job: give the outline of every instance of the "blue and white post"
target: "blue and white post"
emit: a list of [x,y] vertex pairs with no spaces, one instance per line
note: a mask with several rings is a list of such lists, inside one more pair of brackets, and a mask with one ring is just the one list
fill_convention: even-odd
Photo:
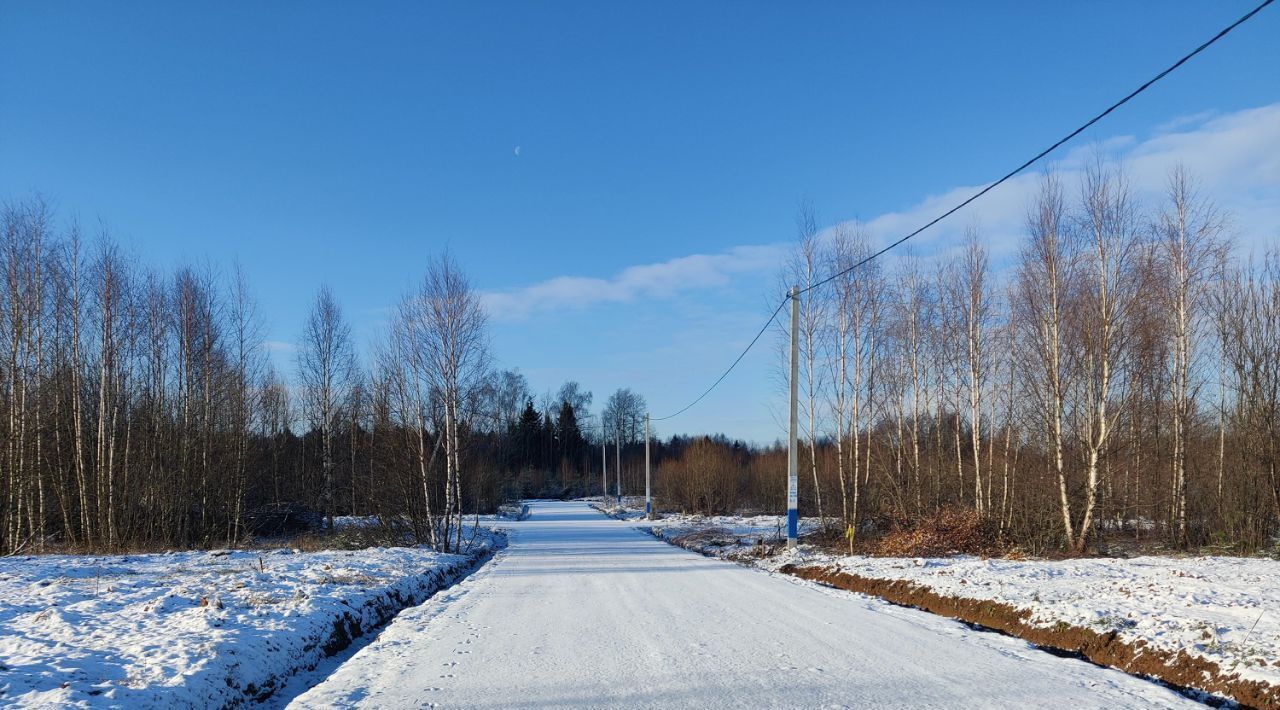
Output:
[[652,519],[651,477],[650,458],[650,416],[647,412],[645,415],[645,515],[646,519]]
[[797,547],[798,529],[798,378],[799,372],[798,343],[799,287],[793,287],[788,296],[791,300],[790,349],[788,448],[787,530],[787,548],[792,549]]

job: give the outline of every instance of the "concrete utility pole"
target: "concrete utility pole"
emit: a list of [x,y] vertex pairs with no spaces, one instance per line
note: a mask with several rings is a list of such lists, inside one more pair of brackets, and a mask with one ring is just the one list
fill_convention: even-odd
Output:
[[645,494],[646,498],[645,509],[645,518],[652,519],[651,475],[650,460],[650,416],[647,412],[645,415]]
[[799,371],[798,344],[799,288],[794,286],[788,295],[791,301],[790,350],[788,441],[787,544],[788,548],[794,549],[797,545],[798,529],[798,377]]
[[607,497],[607,443],[603,434],[603,426],[602,429],[602,504],[606,501]]
[[616,501],[619,506],[621,505],[621,461],[620,457],[621,441],[621,432],[618,432],[615,442],[616,459],[615,474],[615,483]]

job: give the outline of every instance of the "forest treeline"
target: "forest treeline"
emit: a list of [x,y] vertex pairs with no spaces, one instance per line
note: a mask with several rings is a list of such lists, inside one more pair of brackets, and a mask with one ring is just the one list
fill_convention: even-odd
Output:
[[[1068,186],[1058,173],[1046,173],[1025,217],[1023,236],[1011,264],[994,270],[980,230],[968,229],[962,246],[928,260],[906,254],[887,267],[879,260],[862,263],[875,249],[868,234],[855,223],[820,231],[810,208],[800,210],[796,248],[780,271],[778,296],[799,288],[800,502],[802,513],[853,527],[856,534],[912,524],[951,507],[973,510],[1007,541],[1031,551],[1087,551],[1103,536],[1127,535],[1181,549],[1205,546],[1244,553],[1277,544],[1280,523],[1280,247],[1249,255],[1233,248],[1230,221],[1181,166],[1170,171],[1160,201],[1140,206],[1122,169],[1098,157]],[[720,437],[676,437],[654,446],[654,485],[658,508],[704,513],[779,512],[785,507],[786,446],[757,447]],[[778,323],[778,370],[786,372],[789,337],[787,322]]]
[[[1262,255],[1237,254],[1229,237],[1229,219],[1180,167],[1170,171],[1162,201],[1141,207],[1120,168],[1096,157],[1069,186],[1059,174],[1046,173],[1026,215],[1024,233],[1012,263],[995,274],[979,229],[969,228],[963,244],[929,262],[907,255],[886,268],[880,259],[849,270],[874,251],[867,233],[848,223],[820,235],[810,209],[801,209],[797,245],[779,277],[784,289],[809,287],[836,273],[836,279],[803,294],[799,307],[801,510],[853,525],[857,532],[880,521],[913,521],[949,506],[967,507],[994,524],[1006,538],[1032,549],[1087,550],[1100,531],[1128,531],[1181,548],[1203,545],[1250,551],[1274,543],[1280,511],[1280,252],[1273,246]],[[698,490],[683,494],[684,504],[723,511],[746,505],[776,511],[781,491],[766,473],[784,466],[779,449],[755,453],[706,441],[666,467]],[[778,337],[780,366],[786,364],[786,322]]]
[[[1162,202],[1140,207],[1120,169],[1096,159],[1071,186],[1053,172],[1044,175],[1012,265],[993,270],[980,230],[970,228],[963,245],[937,259],[906,256],[849,270],[873,251],[870,237],[855,224],[820,231],[810,209],[801,211],[796,249],[780,272],[781,291],[835,279],[801,296],[800,321],[801,511],[862,530],[886,523],[905,524],[957,505],[978,512],[1008,540],[1032,550],[1086,550],[1102,531],[1160,537],[1174,547],[1213,545],[1246,552],[1271,544],[1280,527],[1280,251],[1251,255],[1232,249],[1227,218],[1181,169],[1172,170]],[[480,297],[448,254],[431,259],[420,282],[398,302],[382,335],[359,352],[333,293],[321,286],[298,337],[287,377],[273,366],[249,285],[239,270],[187,267],[164,273],[137,262],[105,235],[84,236],[75,222],[62,225],[44,202],[36,198],[7,203],[2,214],[0,321],[0,553],[54,549],[102,550],[243,543],[292,510],[310,511],[328,522],[336,515],[375,515],[423,543],[450,550],[463,542],[466,513],[488,511],[515,497],[599,494],[606,465],[610,493],[642,494],[644,397],[620,388],[592,415],[593,395],[574,382],[537,396],[519,371],[494,368]],[[654,493],[660,509],[710,513],[781,512],[785,501],[786,447],[677,435],[652,443]]]
[[238,267],[226,274],[206,265],[161,272],[131,258],[107,234],[84,235],[74,221],[62,227],[44,200],[33,198],[8,203],[0,216],[3,286],[0,302],[0,554],[53,549],[104,550],[241,543],[292,516],[331,522],[334,515],[379,515],[420,542],[448,550],[463,543],[463,513],[493,510],[503,501],[522,496],[598,493],[599,441],[619,442],[630,460],[643,416],[644,399],[624,388],[612,394],[596,418],[588,412],[593,396],[573,382],[536,399],[522,374],[492,368],[485,317],[476,294],[454,260],[445,254],[429,262],[421,282],[399,302],[387,328],[361,363],[348,323],[330,290],[321,286],[300,332],[286,378],[272,363],[250,288]]

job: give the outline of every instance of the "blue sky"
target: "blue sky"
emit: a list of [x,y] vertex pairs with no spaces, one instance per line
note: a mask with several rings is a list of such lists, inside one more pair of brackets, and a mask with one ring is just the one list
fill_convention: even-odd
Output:
[[[501,365],[520,368],[539,392],[576,378],[602,398],[621,385],[645,394],[656,416],[682,407],[731,360],[766,315],[781,245],[793,236],[796,205],[808,199],[824,224],[862,218],[878,239],[890,240],[955,190],[992,180],[1244,13],[1253,2],[701,3],[53,3],[9,0],[0,5],[0,198],[47,195],[64,215],[104,224],[144,261],[161,267],[206,260],[225,267],[239,258],[261,303],[272,342],[293,341],[318,284],[330,283],[362,339],[374,338],[386,309],[422,273],[427,257],[449,247],[493,305],[493,347]],[[1271,8],[1109,119],[1072,147],[1102,142],[1143,171],[1152,187],[1172,159],[1183,160],[1239,212],[1242,242],[1274,241],[1279,220],[1276,167],[1259,145],[1275,147],[1280,97],[1280,9]],[[664,431],[718,431],[763,442],[777,437],[772,347],[763,347],[698,408],[664,426]],[[996,233],[1014,230],[1025,196],[1015,185],[953,223],[979,222]],[[922,240],[921,250],[946,248],[947,229]]]

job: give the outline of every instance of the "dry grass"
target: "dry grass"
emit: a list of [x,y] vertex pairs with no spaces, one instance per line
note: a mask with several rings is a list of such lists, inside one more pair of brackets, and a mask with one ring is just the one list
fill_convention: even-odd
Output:
[[403,546],[407,544],[401,532],[380,526],[349,527],[331,531],[313,531],[282,539],[266,541],[258,547],[270,548],[277,547],[292,548],[307,552],[314,552],[332,550],[356,550],[377,547]]
[[945,508],[933,514],[911,523],[898,523],[877,539],[868,543],[868,553],[877,556],[912,557],[931,557],[962,554],[990,557],[1006,556],[1013,550],[1002,540],[996,525],[971,509],[959,508]]

